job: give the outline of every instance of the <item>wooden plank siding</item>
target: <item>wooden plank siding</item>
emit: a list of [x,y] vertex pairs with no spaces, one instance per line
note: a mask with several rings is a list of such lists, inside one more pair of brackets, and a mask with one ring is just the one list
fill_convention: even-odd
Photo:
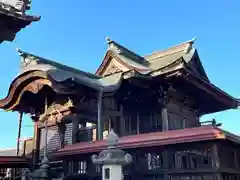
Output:
[[[196,145],[197,144],[189,143],[191,144],[178,145],[174,145],[162,147],[145,148],[129,149],[125,151],[132,155],[133,159],[133,163],[125,167],[124,168],[124,179],[136,179],[137,177],[141,179],[164,179],[165,176],[168,180],[173,179],[202,179],[200,180],[206,179],[213,180],[217,179],[214,174],[216,170],[214,162],[213,143],[204,143]],[[97,166],[92,164],[91,159],[92,152],[84,155],[64,156],[64,165],[65,175],[68,176],[68,175],[75,176],[86,174],[91,174],[91,176],[101,176],[101,169]]]
[[[50,126],[48,129],[48,138],[47,149],[47,153],[50,154],[62,148],[61,142],[60,133],[58,125],[53,125],[55,126]],[[65,124],[66,128],[64,138],[64,145],[67,145],[72,144],[72,123],[67,123],[69,124]],[[41,160],[43,156],[43,153],[45,144],[44,139],[45,141],[45,129],[43,128],[41,128],[40,133],[40,148],[39,159]]]

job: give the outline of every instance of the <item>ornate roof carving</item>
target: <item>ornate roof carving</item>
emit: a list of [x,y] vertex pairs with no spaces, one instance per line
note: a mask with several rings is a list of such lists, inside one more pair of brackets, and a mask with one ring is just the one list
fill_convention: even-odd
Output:
[[33,82],[34,80],[41,79],[41,84],[50,86],[55,92],[61,93],[65,92],[69,93],[68,88],[65,82],[76,83],[97,91],[110,92],[118,90],[123,80],[135,77],[147,79],[151,79],[156,76],[160,77],[176,76],[180,76],[189,82],[194,81],[201,82],[198,87],[195,82],[194,85],[200,91],[208,93],[218,102],[222,104],[224,108],[236,108],[238,103],[236,99],[232,97],[210,83],[206,76],[204,79],[204,69],[200,66],[194,65],[200,63],[200,61],[196,49],[192,48],[193,40],[171,48],[162,52],[157,52],[152,55],[142,57],[125,48],[112,40],[108,39],[109,48],[108,49],[104,59],[97,72],[97,74],[88,73],[35,55],[19,50],[18,51],[21,57],[21,72],[17,78],[11,84],[8,95],[5,99],[0,100],[0,108],[7,109],[10,107],[15,107],[19,101],[16,97],[13,101],[13,97],[19,96],[21,92],[28,91],[33,93],[37,93],[41,86],[33,83],[28,86],[29,82]]
[[0,0],[0,5],[1,3],[2,8],[9,10],[10,10],[10,8],[16,9],[15,10],[16,12],[23,13],[26,11],[24,10],[29,10],[31,7],[31,1],[29,0]]

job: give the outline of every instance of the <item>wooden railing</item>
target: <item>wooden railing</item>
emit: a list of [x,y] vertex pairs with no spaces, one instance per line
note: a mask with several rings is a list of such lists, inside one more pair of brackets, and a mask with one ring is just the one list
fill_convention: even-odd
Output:
[[[186,180],[190,178],[191,179],[211,180],[215,180],[216,178],[214,174],[216,170],[213,162],[214,160],[212,149],[202,144],[198,146],[190,144],[186,146],[178,146],[178,148],[171,146],[164,148],[159,147],[151,148],[146,148],[128,149],[127,152],[131,154],[133,158],[133,163],[124,167],[124,179],[128,179],[128,177],[132,177],[130,179],[152,180],[159,179],[166,179],[172,180],[176,179],[180,180],[186,178]],[[89,175],[97,177],[101,177],[101,168],[93,164],[91,160],[91,153],[81,155],[77,155],[67,158],[64,163],[64,170],[66,176],[72,176]]]
[[85,142],[92,141],[95,135],[95,133],[96,127],[94,126],[90,127],[88,127],[80,128],[76,134],[77,138],[76,139],[77,143],[81,142]]

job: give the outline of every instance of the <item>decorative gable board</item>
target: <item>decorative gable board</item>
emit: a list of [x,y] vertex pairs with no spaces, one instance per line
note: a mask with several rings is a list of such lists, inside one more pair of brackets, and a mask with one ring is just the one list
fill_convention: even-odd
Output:
[[188,62],[188,65],[195,74],[207,80],[208,81],[209,81],[208,77],[199,58],[198,54],[196,53],[194,57]]
[[105,66],[103,70],[100,74],[102,75],[100,76],[105,76],[119,72],[121,72],[128,71],[129,69],[123,65],[118,61],[113,58],[112,58],[108,60],[110,61],[106,64],[106,68]]

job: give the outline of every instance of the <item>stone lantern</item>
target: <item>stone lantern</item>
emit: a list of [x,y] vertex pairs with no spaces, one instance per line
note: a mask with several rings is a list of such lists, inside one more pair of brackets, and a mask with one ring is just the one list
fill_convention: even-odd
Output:
[[107,149],[100,152],[99,155],[93,155],[92,158],[92,162],[95,164],[102,165],[102,180],[123,180],[123,166],[132,162],[132,157],[130,154],[126,154],[123,150],[117,148],[118,140],[119,142],[119,138],[112,130],[109,134],[107,139],[108,143],[108,147]]

